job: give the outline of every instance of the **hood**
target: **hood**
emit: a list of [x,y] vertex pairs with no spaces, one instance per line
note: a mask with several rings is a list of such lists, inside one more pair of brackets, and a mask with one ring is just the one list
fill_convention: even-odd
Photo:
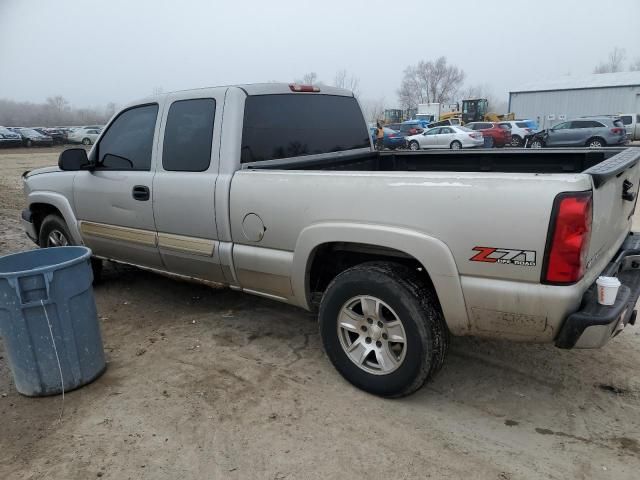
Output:
[[49,167],[45,167],[37,169],[30,171],[26,171],[22,174],[23,178],[28,178],[36,175],[50,173],[58,172],[62,172],[62,170],[60,170],[58,166],[51,166]]

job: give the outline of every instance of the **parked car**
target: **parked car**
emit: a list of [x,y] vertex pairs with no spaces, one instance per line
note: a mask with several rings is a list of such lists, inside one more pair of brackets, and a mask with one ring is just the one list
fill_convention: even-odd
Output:
[[539,130],[539,126],[537,121],[529,119],[516,119],[516,121],[520,122],[524,122],[528,128],[532,129],[535,132]]
[[[399,148],[404,148],[406,144],[405,138],[400,132],[387,127],[383,127],[383,147],[393,150]],[[372,140],[375,145],[376,142],[376,127],[370,128]]]
[[22,139],[22,144],[27,147],[38,146],[53,146],[53,140],[51,136],[45,135],[39,132],[34,129],[21,127],[14,127],[10,129],[20,135]]
[[480,147],[484,145],[483,134],[460,126],[445,126],[432,128],[420,134],[408,137],[406,138],[409,149],[414,151],[422,149],[441,148],[449,148],[455,150],[463,148],[469,148]]
[[503,121],[498,123],[501,126],[505,126],[510,129],[511,135],[511,147],[521,147],[529,143],[533,136],[534,130],[528,126],[529,124],[523,121]]
[[628,141],[625,127],[620,118],[603,116],[597,117],[583,118],[567,121],[536,133],[531,140],[531,148],[584,146],[595,148],[608,146],[623,145]]
[[511,132],[509,128],[496,122],[470,122],[464,126],[475,131],[479,131],[483,134],[485,147],[503,147],[511,144]]
[[[353,94],[343,89],[269,83],[211,88],[163,94],[132,103],[117,113],[90,153],[81,147],[62,152],[57,167],[46,167],[22,174],[26,206],[20,216],[27,234],[42,248],[62,243],[88,246],[95,256],[210,282],[318,312],[320,337],[328,358],[345,378],[358,387],[380,396],[397,397],[414,392],[443,367],[451,335],[469,335],[554,344],[560,348],[600,348],[636,319],[635,306],[640,293],[640,269],[637,264],[640,235],[630,232],[640,179],[640,149],[604,149],[571,153],[511,150],[400,152],[373,152],[365,119]],[[596,284],[599,275],[616,276],[621,284],[613,305],[599,305]],[[94,259],[96,273],[101,261]],[[557,358],[548,352],[548,362]]]
[[8,129],[7,127],[0,126],[0,147],[5,147],[18,146],[22,145],[22,139],[21,135]]
[[89,145],[93,144],[100,134],[102,132],[98,129],[93,127],[80,127],[82,128],[77,128],[69,132],[67,139],[68,143],[80,143],[84,145]]
[[631,141],[636,141],[640,140],[640,114],[621,114],[620,118],[622,122],[625,127],[628,136]]
[[66,143],[67,136],[64,132],[58,129],[52,128],[35,128],[33,129],[45,136],[50,136],[53,140],[53,145],[57,144],[61,145]]

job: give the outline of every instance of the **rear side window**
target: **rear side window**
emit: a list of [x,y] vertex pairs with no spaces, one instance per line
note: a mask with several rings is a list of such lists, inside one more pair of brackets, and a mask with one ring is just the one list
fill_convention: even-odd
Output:
[[214,120],[216,103],[214,99],[194,99],[177,101],[172,104],[169,110],[165,129],[162,162],[164,170],[171,171],[200,172],[208,169],[210,162]]
[[520,128],[529,128],[529,125],[525,122],[516,122],[516,126]]
[[630,125],[632,122],[632,116],[628,115],[626,115],[620,117],[624,125]]
[[152,150],[158,108],[157,103],[128,109],[119,115],[106,131],[97,147],[97,157],[102,168],[121,170],[150,170]]
[[242,139],[241,162],[244,163],[340,151],[359,148],[369,148],[370,142],[364,119],[355,98],[349,97],[307,94],[285,94],[277,95],[250,96],[246,98]]

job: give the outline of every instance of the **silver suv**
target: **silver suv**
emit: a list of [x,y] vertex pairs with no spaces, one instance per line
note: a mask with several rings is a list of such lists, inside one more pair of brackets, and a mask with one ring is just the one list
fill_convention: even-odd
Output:
[[549,129],[543,130],[535,134],[531,142],[531,148],[556,147],[585,146],[594,148],[607,146],[624,144],[627,140],[626,130],[619,117],[597,117],[581,118],[564,122],[556,125]]

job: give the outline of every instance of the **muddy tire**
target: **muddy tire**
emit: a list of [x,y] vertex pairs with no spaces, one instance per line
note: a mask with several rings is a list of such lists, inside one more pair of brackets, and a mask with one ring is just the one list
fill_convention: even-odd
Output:
[[319,315],[320,332],[326,354],[334,366],[345,379],[357,387],[372,394],[388,397],[402,397],[415,392],[442,367],[448,347],[448,331],[434,293],[418,276],[417,272],[404,265],[388,262],[372,262],[359,265],[342,272],[332,281],[323,295]]
[[[42,248],[58,247],[76,245],[70,233],[66,222],[59,215],[51,214],[44,218],[40,227],[38,238],[38,245]],[[94,279],[94,283],[100,281],[102,270],[102,260],[92,256],[91,263]]]

